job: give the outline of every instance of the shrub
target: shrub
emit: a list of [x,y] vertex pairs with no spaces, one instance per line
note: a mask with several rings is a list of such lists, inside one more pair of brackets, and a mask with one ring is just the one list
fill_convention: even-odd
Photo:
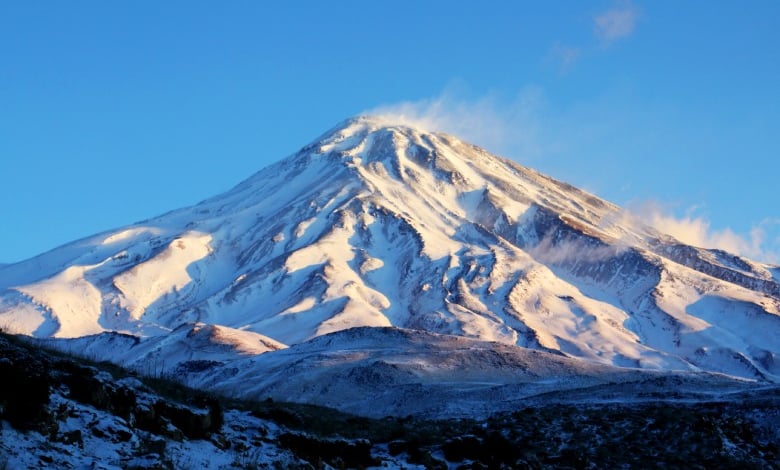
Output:
[[48,410],[51,385],[51,379],[43,366],[35,361],[17,360],[15,363],[3,358],[0,362],[0,376],[3,380],[3,384],[0,388],[0,411],[2,418],[6,420],[15,428],[21,430],[37,430],[45,432],[52,423],[51,415]]
[[279,436],[279,442],[281,446],[288,449],[300,457],[310,462],[316,462],[320,460],[337,467],[345,466],[349,468],[375,466],[381,463],[371,456],[371,443],[366,440],[347,441],[340,439],[322,439],[298,433],[284,433]]

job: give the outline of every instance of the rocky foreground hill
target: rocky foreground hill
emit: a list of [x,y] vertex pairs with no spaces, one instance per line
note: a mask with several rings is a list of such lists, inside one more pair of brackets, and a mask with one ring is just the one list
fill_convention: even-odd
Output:
[[774,388],[742,392],[727,399],[690,401],[682,397],[648,395],[643,403],[577,403],[577,396],[569,403],[528,405],[484,419],[423,420],[412,417],[363,418],[326,408],[269,401],[239,401],[186,388],[160,377],[141,376],[107,363],[96,363],[40,348],[21,338],[2,334],[0,338],[0,423],[0,468],[119,468],[144,469],[195,468],[467,468],[617,468],[677,467],[694,468],[780,468],[780,391]]

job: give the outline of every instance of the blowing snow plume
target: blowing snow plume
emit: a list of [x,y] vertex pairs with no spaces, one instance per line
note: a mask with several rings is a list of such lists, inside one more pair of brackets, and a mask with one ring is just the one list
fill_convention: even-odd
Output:
[[771,239],[768,234],[772,228],[780,225],[780,219],[767,218],[752,227],[747,235],[740,235],[730,228],[714,229],[709,221],[702,216],[695,216],[696,207],[687,210],[684,216],[678,217],[673,214],[661,204],[653,201],[649,201],[639,204],[635,204],[630,207],[630,213],[637,219],[651,226],[659,231],[670,235],[686,244],[705,248],[722,250],[750,258],[770,263],[780,263],[780,255],[777,250],[780,246],[780,239]]
[[519,92],[514,99],[502,99],[497,96],[485,96],[474,99],[463,98],[453,87],[449,87],[439,96],[432,98],[380,106],[364,113],[386,120],[387,124],[396,124],[449,133],[465,140],[506,155],[525,156],[530,155],[535,156],[543,154],[538,116],[543,99],[541,89],[534,87],[527,87]]

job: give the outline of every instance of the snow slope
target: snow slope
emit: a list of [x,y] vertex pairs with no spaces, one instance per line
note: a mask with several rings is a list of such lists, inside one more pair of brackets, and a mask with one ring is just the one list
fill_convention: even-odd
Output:
[[[648,227],[613,204],[450,136],[397,125],[379,118],[363,117],[347,120],[295,154],[259,172],[224,194],[134,225],[86,238],[17,264],[0,266],[0,326],[38,337],[83,338],[82,347],[93,340],[92,354],[132,365],[158,350],[169,364],[190,360],[240,360],[245,353],[258,354],[354,327],[396,327],[457,336],[549,352],[601,365],[656,370],[709,371],[762,381],[780,381],[780,287],[777,268],[719,251],[687,246]],[[185,332],[192,328],[225,333],[231,340],[208,340],[203,353],[172,353],[192,350]],[[103,332],[121,332],[144,347],[102,348]],[[238,385],[252,390],[249,378]],[[268,356],[287,357],[285,350]]]
[[[586,394],[579,402],[632,402],[653,399],[675,399],[685,392],[689,399],[718,397],[752,388],[755,382],[722,375],[699,372],[674,372],[673,386],[669,386],[668,372],[617,367],[505,344],[393,327],[358,327],[327,334],[287,348],[272,344],[265,353],[240,352],[223,342],[216,341],[206,325],[184,325],[173,334],[140,341],[131,336],[106,333],[97,336],[71,339],[39,340],[70,353],[92,355],[115,351],[108,359],[146,374],[172,376],[194,388],[256,401],[271,399],[321,405],[358,415],[376,417],[412,415],[431,418],[460,417],[486,417],[497,412],[512,410],[522,404],[564,401],[571,396]],[[251,337],[245,344],[257,344],[257,338]],[[563,400],[558,396],[554,393],[565,393]]]
[[[496,412],[510,410],[533,399],[542,399],[550,392],[591,390],[603,385],[636,384],[645,392],[653,387],[647,383],[661,378],[665,372],[621,368],[574,359],[551,353],[450,335],[439,335],[415,330],[361,327],[324,335],[282,351],[244,359],[208,370],[190,371],[179,369],[177,375],[193,386],[255,400],[270,397],[276,399],[317,404],[359,415],[376,417],[413,415],[434,418],[472,416],[486,417]],[[723,376],[681,372],[676,374],[680,381],[675,390],[705,390],[725,392],[744,390],[746,383]],[[620,395],[618,401],[629,399]]]

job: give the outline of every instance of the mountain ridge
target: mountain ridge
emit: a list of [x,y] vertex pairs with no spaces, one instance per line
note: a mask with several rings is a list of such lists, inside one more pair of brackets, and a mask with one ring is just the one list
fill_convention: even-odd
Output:
[[771,383],[780,379],[779,351],[774,339],[780,332],[780,291],[777,268],[720,251],[687,246],[641,223],[614,204],[443,133],[432,133],[369,116],[345,120],[294,154],[258,172],[226,192],[191,206],[80,240],[19,263],[0,267],[0,322],[31,336],[73,338],[118,330],[150,342],[172,334],[183,325],[205,324],[212,328],[262,335],[275,343],[292,347],[323,335],[357,327],[398,327],[489,341],[550,352],[596,364],[654,370],[710,371]]

